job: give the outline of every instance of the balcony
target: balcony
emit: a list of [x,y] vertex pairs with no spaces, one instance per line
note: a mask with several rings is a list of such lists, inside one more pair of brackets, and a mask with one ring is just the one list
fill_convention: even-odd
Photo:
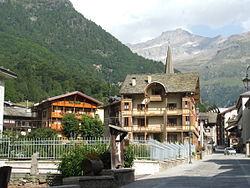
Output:
[[163,108],[152,108],[150,109],[146,109],[145,111],[141,110],[133,110],[132,113],[133,116],[163,116],[165,112],[165,109]]
[[150,101],[155,102],[162,101],[162,99],[161,95],[151,95],[150,97],[149,95]]
[[197,128],[194,126],[189,127],[191,126],[186,126],[174,125],[176,126],[167,125],[166,127],[166,131],[169,132],[186,132],[191,131],[196,132],[194,133],[198,136],[199,134]]
[[64,117],[64,113],[60,112],[51,112],[51,117],[54,118],[63,118]]
[[166,116],[167,115],[182,115],[182,109],[167,109],[167,111],[164,109],[166,108],[149,108],[145,110],[141,110],[133,109],[133,111],[122,111],[122,115],[125,116],[139,116],[137,117],[142,116],[164,116],[166,112]]
[[87,108],[98,108],[94,105],[92,105],[88,103],[77,101],[59,101],[52,103],[53,106],[57,106],[72,107]]
[[132,126],[134,127],[123,127],[126,131],[131,132],[138,132],[136,133],[145,132],[151,132],[158,133],[162,132],[162,131],[161,127],[154,127],[140,126],[136,126],[138,127]]
[[183,109],[179,109],[175,108],[171,109],[172,108],[167,108],[167,115],[182,115],[183,111]]
[[122,115],[125,116],[131,116],[132,115],[132,111],[128,110],[124,110],[123,112],[122,110]]
[[80,114],[78,113],[69,113],[65,112],[67,113],[61,112],[52,112],[51,115],[52,118],[62,118],[65,116],[63,115],[70,114],[75,114],[76,118],[80,119],[84,116],[82,115],[87,115],[93,117],[94,117],[94,113],[90,112],[84,112]]
[[182,109],[182,114],[188,116],[190,116],[188,115],[192,113],[191,112],[188,108],[183,108],[185,109]]

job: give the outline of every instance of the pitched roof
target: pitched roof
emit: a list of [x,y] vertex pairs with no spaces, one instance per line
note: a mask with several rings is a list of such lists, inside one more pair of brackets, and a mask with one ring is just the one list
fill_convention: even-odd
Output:
[[[197,82],[199,81],[199,77],[198,73],[183,73],[169,74],[165,74],[161,73],[163,74],[139,74],[127,75],[127,76],[121,88],[120,93],[123,94],[140,94],[144,93],[144,90],[149,83],[148,82],[148,76],[151,76],[151,83],[156,82],[161,83],[165,88],[167,93],[188,92],[195,92],[196,90]],[[135,86],[132,86],[131,82],[133,77],[136,81],[136,82]]]
[[241,99],[245,97],[250,97],[250,91],[246,91],[248,92],[245,92],[241,94],[240,95],[237,100],[236,104],[236,108],[239,108],[241,106],[242,102],[242,100]]
[[29,118],[35,117],[35,113],[33,113],[32,114],[31,109],[27,108],[14,106],[15,107],[4,107],[4,116],[20,117],[24,117]]
[[246,91],[248,92],[245,92],[241,94],[240,95],[240,96],[245,97],[250,97],[250,91]]
[[74,92],[70,92],[65,94],[60,95],[49,98],[46,100],[41,102],[51,101],[64,97],[65,97],[77,94],[90,100],[93,102],[98,103],[96,104],[102,105],[103,103],[87,95],[82,93],[83,92],[75,91]]
[[0,66],[0,76],[2,76],[6,78],[16,78],[17,76],[17,74],[13,72],[8,69],[4,68],[5,67]]
[[225,115],[227,113],[237,109],[236,106],[232,106],[228,108],[220,113],[220,114]]

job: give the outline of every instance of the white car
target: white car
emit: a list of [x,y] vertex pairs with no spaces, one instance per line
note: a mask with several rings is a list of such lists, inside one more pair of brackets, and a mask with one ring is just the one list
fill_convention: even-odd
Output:
[[236,150],[235,149],[230,147],[226,147],[224,151],[224,155],[234,155],[232,154],[236,155]]

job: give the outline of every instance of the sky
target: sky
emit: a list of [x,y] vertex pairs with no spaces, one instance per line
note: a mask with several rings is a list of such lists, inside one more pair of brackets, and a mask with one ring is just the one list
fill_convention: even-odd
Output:
[[82,14],[88,19],[99,25],[105,30],[124,43],[137,43],[146,41],[160,36],[162,32],[173,30],[180,28],[184,29],[194,34],[209,37],[214,37],[220,35],[226,37],[235,34],[239,34],[245,32],[250,31],[250,0],[70,0],[76,10]]

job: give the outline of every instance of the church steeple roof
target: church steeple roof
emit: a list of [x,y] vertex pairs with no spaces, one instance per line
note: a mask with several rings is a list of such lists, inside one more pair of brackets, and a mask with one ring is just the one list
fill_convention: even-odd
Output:
[[166,74],[173,74],[174,73],[174,69],[172,59],[172,54],[171,49],[169,44],[168,48],[166,60],[165,71]]

